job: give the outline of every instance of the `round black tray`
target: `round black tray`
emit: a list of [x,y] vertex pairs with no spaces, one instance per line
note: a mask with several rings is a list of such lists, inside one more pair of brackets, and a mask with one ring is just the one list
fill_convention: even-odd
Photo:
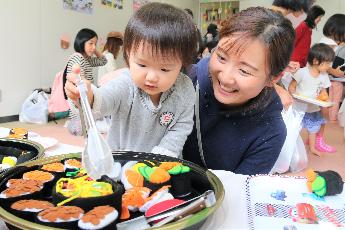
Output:
[[[150,153],[126,152],[113,152],[114,159],[122,164],[128,161],[136,161],[147,160],[159,162],[168,161],[178,161],[191,168],[191,176],[192,192],[191,197],[194,197],[203,193],[208,190],[213,190],[216,197],[216,204],[209,208],[204,209],[179,221],[168,224],[161,227],[158,229],[199,229],[209,216],[216,211],[215,210],[219,208],[224,198],[224,189],[222,184],[218,177],[212,173],[212,172],[186,160]],[[20,171],[26,171],[27,167],[31,167],[64,160],[70,158],[79,158],[81,157],[80,153],[71,153],[73,154],[60,155],[52,157],[38,159],[38,160],[28,162],[19,166],[12,168],[0,176],[0,191],[4,190],[7,182],[9,179],[17,177]],[[12,214],[4,207],[0,203],[0,217],[8,224],[12,227],[23,229],[30,229],[34,230],[45,229],[57,229],[24,220]]]
[[[21,139],[0,138],[0,153],[1,155],[12,156],[17,157],[17,165],[24,163],[28,161],[38,159],[44,156],[44,147],[38,143],[32,141]],[[5,170],[0,170],[0,174],[4,172]],[[23,154],[21,153],[25,151],[29,153]]]

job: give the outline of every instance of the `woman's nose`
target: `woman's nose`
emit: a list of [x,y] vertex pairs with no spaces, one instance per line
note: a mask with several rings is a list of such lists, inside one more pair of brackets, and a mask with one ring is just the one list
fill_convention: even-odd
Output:
[[223,83],[228,84],[234,84],[235,82],[235,74],[236,74],[234,70],[235,68],[233,66],[229,65],[225,67],[224,68],[220,73],[220,79]]

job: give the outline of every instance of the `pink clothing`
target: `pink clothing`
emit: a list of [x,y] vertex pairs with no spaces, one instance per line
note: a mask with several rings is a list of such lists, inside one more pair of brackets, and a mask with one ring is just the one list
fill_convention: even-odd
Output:
[[331,87],[329,88],[329,92],[330,102],[331,100],[334,104],[329,110],[329,117],[330,121],[337,121],[339,108],[340,103],[342,98],[343,90],[344,87],[342,82],[332,81],[331,82]]

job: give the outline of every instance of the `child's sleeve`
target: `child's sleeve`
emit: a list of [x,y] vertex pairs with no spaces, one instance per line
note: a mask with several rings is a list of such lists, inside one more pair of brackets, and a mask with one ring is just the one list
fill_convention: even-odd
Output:
[[183,147],[188,136],[191,132],[193,128],[194,123],[193,119],[194,115],[195,91],[191,81],[188,79],[189,84],[188,87],[184,89],[184,93],[189,95],[181,98],[185,98],[185,100],[181,106],[184,105],[183,111],[173,124],[169,125],[168,130],[162,139],[159,145],[154,147],[151,152],[157,154],[161,154],[170,156],[180,158]]
[[330,82],[328,74],[322,74],[322,88],[323,88],[325,89],[330,87],[331,86],[331,82]]
[[106,64],[107,62],[107,60],[105,56],[104,55],[101,57],[91,57],[89,61],[91,66],[93,67],[102,66]]

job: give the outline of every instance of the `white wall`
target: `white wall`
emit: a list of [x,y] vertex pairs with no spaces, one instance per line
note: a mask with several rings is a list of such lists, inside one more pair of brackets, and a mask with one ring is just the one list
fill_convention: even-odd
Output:
[[[322,29],[325,23],[330,16],[337,13],[344,13],[345,11],[345,0],[316,0],[316,4],[321,6],[325,11],[326,12],[320,23],[318,25],[316,31],[314,28],[312,38],[312,44],[313,44],[319,41],[322,36]],[[273,0],[240,0],[240,10],[246,9],[247,8],[251,6],[257,6],[270,7]]]
[[[0,42],[2,49],[0,60],[1,65],[0,82],[1,97],[0,106],[0,117],[15,115],[19,114],[21,104],[34,88],[47,87],[52,85],[55,74],[63,68],[69,55],[73,53],[73,43],[76,33],[82,28],[86,27],[95,30],[99,36],[104,38],[110,30],[124,31],[125,26],[132,13],[132,0],[124,0],[123,10],[113,9],[101,5],[100,0],[94,0],[94,9],[93,14],[89,15],[73,11],[63,9],[62,4],[62,0],[37,0],[23,1],[1,0],[0,15],[0,26],[1,30]],[[158,2],[163,2],[172,4],[182,8],[191,8],[196,22],[198,17],[198,0],[161,0]],[[60,49],[60,35],[67,32],[71,38],[71,47],[67,50]],[[125,64],[121,58],[118,65],[122,66]]]

